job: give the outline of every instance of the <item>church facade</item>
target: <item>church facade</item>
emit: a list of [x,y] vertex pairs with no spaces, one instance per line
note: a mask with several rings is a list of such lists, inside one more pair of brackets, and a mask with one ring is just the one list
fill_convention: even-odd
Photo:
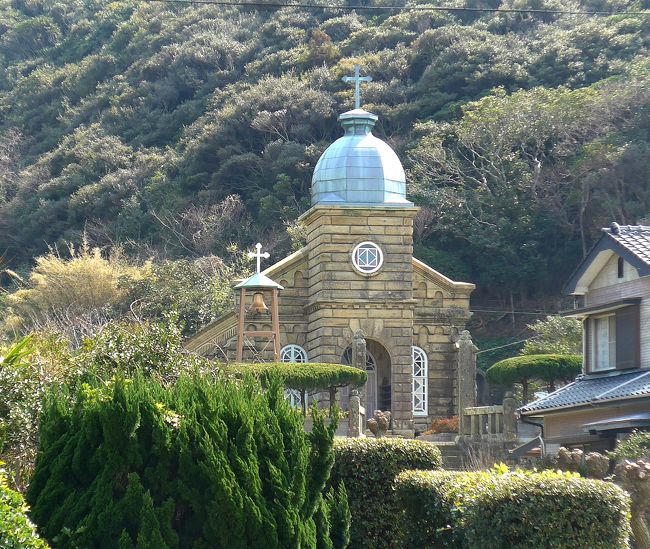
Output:
[[[378,117],[361,109],[354,109],[338,117],[346,133],[325,151],[316,166],[312,181],[312,207],[298,220],[306,227],[307,240],[303,248],[267,268],[262,273],[283,286],[279,299],[281,361],[350,363],[351,345],[355,333],[360,329],[366,341],[368,382],[364,392],[368,418],[376,409],[391,410],[394,431],[407,433],[426,428],[432,418],[449,417],[458,413],[456,393],[457,371],[455,342],[470,317],[469,300],[474,284],[454,281],[413,257],[413,221],[419,209],[406,199],[406,182],[403,168],[395,152],[371,132]],[[237,308],[206,327],[187,341],[187,348],[206,356],[233,358],[238,328]],[[258,321],[247,319],[246,330],[271,330],[270,322],[261,317]]]

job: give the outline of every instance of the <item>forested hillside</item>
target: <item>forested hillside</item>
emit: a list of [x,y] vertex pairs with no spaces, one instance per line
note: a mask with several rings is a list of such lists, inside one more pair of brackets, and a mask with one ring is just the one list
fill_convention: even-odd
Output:
[[[92,245],[122,247],[127,255],[164,259],[210,255],[227,257],[231,242],[247,247],[258,239],[276,246],[274,259],[292,246],[286,229],[308,208],[311,172],[320,154],[341,132],[335,117],[352,106],[352,89],[340,80],[358,63],[375,80],[364,88],[363,105],[380,116],[377,133],[395,148],[407,167],[410,197],[424,208],[416,225],[416,255],[448,275],[477,283],[483,295],[554,293],[602,228],[612,221],[634,224],[650,214],[650,65],[648,59],[650,17],[430,11],[358,11],[244,8],[129,1],[79,0],[0,0],[0,250],[14,266],[26,265],[51,244],[81,241],[84,230]],[[455,0],[453,6],[628,11],[648,10],[648,1],[604,0]]]

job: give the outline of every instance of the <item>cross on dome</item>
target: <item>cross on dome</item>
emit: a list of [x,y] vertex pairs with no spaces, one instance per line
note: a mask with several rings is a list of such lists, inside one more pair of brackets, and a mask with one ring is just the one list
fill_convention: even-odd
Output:
[[360,82],[372,82],[372,76],[360,76],[360,65],[355,65],[355,76],[345,76],[341,79],[345,82],[354,81],[355,85],[355,109],[360,109],[361,102],[360,93]]
[[247,256],[252,259],[252,258],[256,258],[257,262],[257,273],[261,272],[261,258],[268,259],[271,255],[267,252],[262,253],[261,251],[262,247],[261,243],[258,242],[255,247],[257,252],[248,252]]

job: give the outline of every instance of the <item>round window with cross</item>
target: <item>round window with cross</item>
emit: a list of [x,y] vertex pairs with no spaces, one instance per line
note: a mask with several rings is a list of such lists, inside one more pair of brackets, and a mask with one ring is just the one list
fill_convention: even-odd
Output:
[[381,267],[383,263],[383,253],[380,247],[373,242],[367,241],[359,244],[353,249],[352,256],[352,261],[355,268],[360,272],[364,274],[372,274],[378,271]]

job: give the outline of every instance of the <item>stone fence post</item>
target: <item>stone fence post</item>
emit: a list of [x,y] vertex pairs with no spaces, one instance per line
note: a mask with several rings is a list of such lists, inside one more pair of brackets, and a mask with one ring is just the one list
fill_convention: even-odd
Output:
[[468,407],[475,407],[477,403],[476,374],[476,353],[478,349],[473,342],[469,331],[465,330],[461,332],[460,337],[456,344],[458,351],[457,380],[458,378],[457,392],[458,396],[457,405],[459,421],[459,433],[463,433],[468,432],[469,426],[464,424],[467,420],[464,415],[463,410]]
[[[366,371],[366,362],[367,358],[366,341],[362,330],[359,329],[354,333],[352,345],[352,350],[351,365],[356,368]],[[359,388],[359,394],[362,406],[366,406],[365,397],[365,385]]]
[[361,405],[360,397],[357,390],[352,390],[349,401],[348,412],[348,437],[353,438],[360,438],[365,437],[364,430],[365,410]]
[[518,405],[517,401],[511,391],[505,393],[503,401],[503,438],[505,442],[514,442],[517,438],[517,423],[516,412]]

